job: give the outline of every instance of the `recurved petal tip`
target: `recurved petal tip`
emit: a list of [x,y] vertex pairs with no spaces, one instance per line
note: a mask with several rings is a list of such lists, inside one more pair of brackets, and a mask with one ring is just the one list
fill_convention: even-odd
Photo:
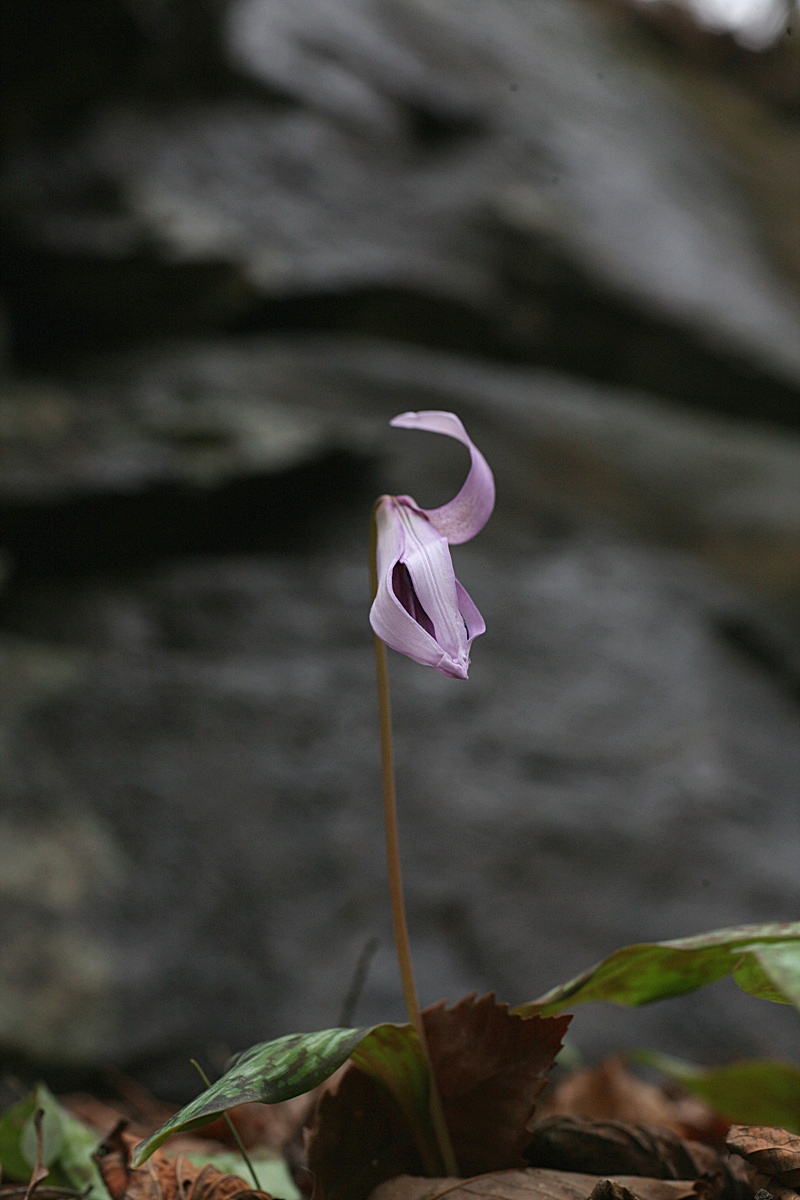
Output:
[[389,422],[395,427],[439,433],[456,439],[468,448],[471,458],[470,472],[458,494],[447,504],[431,510],[422,510],[438,531],[451,544],[461,544],[471,539],[483,528],[493,510],[495,499],[495,488],[493,475],[484,457],[469,437],[460,419],[453,413],[440,410],[401,413]]

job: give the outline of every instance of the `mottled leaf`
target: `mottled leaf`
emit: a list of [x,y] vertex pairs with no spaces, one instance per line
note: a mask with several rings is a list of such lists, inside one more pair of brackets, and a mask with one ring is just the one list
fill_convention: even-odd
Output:
[[635,1060],[658,1070],[680,1084],[684,1089],[703,1100],[717,1113],[731,1123],[779,1127],[800,1135],[800,1065],[781,1061],[759,1060],[743,1060],[712,1069],[706,1069],[647,1049],[635,1053]]
[[337,1070],[366,1038],[384,1025],[362,1028],[337,1028],[308,1033],[290,1034],[270,1042],[257,1044],[239,1056],[220,1079],[161,1126],[157,1131],[138,1146],[133,1159],[134,1166],[139,1166],[173,1133],[203,1126],[223,1112],[239,1104],[251,1102],[275,1103],[312,1090]]
[[409,1026],[387,1025],[377,1026],[356,1048],[350,1056],[352,1064],[387,1088],[397,1102],[424,1163],[438,1162],[438,1151],[430,1120],[429,1108],[430,1078],[427,1063],[416,1032]]
[[617,950],[604,960],[535,1000],[512,1010],[520,1015],[553,1014],[580,1003],[603,1001],[635,1006],[687,993],[732,974],[741,988],[757,996],[800,1006],[800,922],[745,926],[715,931],[694,937],[656,943],[637,944]]

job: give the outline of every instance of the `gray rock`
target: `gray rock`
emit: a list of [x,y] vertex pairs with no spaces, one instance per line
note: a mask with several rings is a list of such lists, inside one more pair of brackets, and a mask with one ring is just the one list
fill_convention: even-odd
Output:
[[481,345],[709,404],[795,421],[800,371],[799,305],[769,265],[722,154],[687,122],[660,81],[624,59],[600,16],[573,0],[418,3],[414,0],[313,0],[288,6],[270,0],[233,0],[224,7],[218,54],[240,78],[212,99],[108,105],[59,148],[28,146],[7,165],[2,192],[17,233],[11,275],[20,339],[46,317],[71,342],[105,334],[205,328],[246,318],[268,322],[295,297],[329,299],[284,319],[413,334],[442,344]]
[[134,363],[128,359],[111,369],[106,365],[88,372],[80,381],[0,379],[0,452],[2,465],[0,503],[29,500],[57,504],[77,495],[138,491],[166,481],[215,488],[235,478],[286,470],[319,457],[330,449],[330,424],[321,413],[296,412],[288,405],[269,401],[259,386],[249,393],[241,387],[232,395],[225,351],[221,348],[224,374],[215,376],[213,347],[203,358],[203,377],[179,383],[147,368],[149,354],[136,356],[138,370],[132,381],[128,376]]
[[[324,374],[327,394],[332,382],[371,394],[388,394],[397,406],[456,409],[478,423],[482,438],[492,449],[505,499],[508,523],[538,523],[547,512],[584,520],[589,514],[611,520],[637,536],[694,553],[735,579],[781,599],[795,611],[800,588],[800,437],[751,422],[689,412],[636,390],[591,385],[548,371],[501,367],[389,344],[307,342],[303,369]],[[399,469],[423,480],[436,468],[426,457],[423,470],[404,460]]]
[[[12,730],[4,772],[3,939],[13,952],[3,959],[2,1045],[28,1059],[83,1066],[169,1058],[180,1048],[238,1047],[279,1033],[334,1024],[361,946],[376,932],[382,941],[356,1020],[403,1017],[386,916],[372,673],[362,546],[301,562],[273,559],[191,563],[120,584],[55,589],[47,610],[53,637],[90,648],[83,671],[59,697],[28,704]],[[543,549],[527,562],[469,550],[459,555],[459,572],[486,614],[490,631],[475,648],[472,678],[465,688],[400,660],[393,666],[400,796],[410,918],[422,997],[427,1001],[492,988],[509,1001],[527,1000],[622,944],[745,922],[796,917],[798,821],[797,708],[760,667],[724,641],[692,567],[627,546],[591,541]],[[732,984],[690,1004],[663,1004],[621,1021],[591,1012],[576,1019],[577,1042],[591,1054],[642,1042],[704,1059],[741,1053],[785,1053],[797,1038],[796,1015],[736,996]]]
[[[256,342],[171,350],[118,366],[131,398],[161,379],[165,394],[202,394],[205,378],[247,397],[258,382],[272,405],[291,395],[313,429],[321,418],[345,447],[388,451],[381,488],[412,491],[426,505],[444,500],[463,472],[463,455],[442,440],[388,431],[385,416],[410,406],[457,407],[498,472],[498,511],[480,540],[455,552],[457,572],[488,619],[465,686],[397,657],[392,663],[403,844],[412,935],[423,1000],[492,988],[512,1003],[529,999],[627,942],[687,935],[723,925],[796,918],[800,780],[795,659],[789,632],[782,650],[770,608],[676,551],[649,549],[635,535],[643,520],[677,545],[687,532],[750,521],[793,539],[791,441],[673,414],[666,406],[616,394],[597,395],[545,373],[495,370],[409,349],[312,341],[274,346]],[[0,961],[0,1046],[19,1059],[73,1067],[124,1065],[163,1090],[192,1091],[192,1080],[177,1066],[190,1051],[220,1061],[225,1051],[292,1030],[335,1024],[359,954],[371,935],[382,939],[355,1020],[403,1018],[387,917],[365,555],[367,502],[349,517],[322,494],[314,502],[328,542],[305,554],[191,559],[115,577],[39,582],[12,577],[0,611],[8,670],[1,739],[0,939],[11,951]],[[633,1013],[588,1008],[575,1019],[576,1042],[590,1055],[641,1043],[704,1060],[790,1052],[797,1044],[797,1013],[741,996],[730,981],[702,994]]]
[[[387,171],[386,148],[407,138],[407,112],[422,111],[445,129],[476,122],[485,135],[472,137],[462,153],[446,153],[422,194],[413,184],[425,181],[426,171],[408,174],[412,191],[396,193],[388,211],[403,222],[400,242],[382,222],[380,238],[403,252],[401,271],[417,261],[420,274],[432,271],[429,246],[414,254],[420,235],[436,237],[439,261],[453,258],[458,246],[442,204],[463,220],[491,203],[501,221],[525,230],[536,248],[549,239],[609,287],[636,296],[640,304],[701,328],[707,337],[739,342],[785,369],[795,381],[800,364],[797,306],[770,275],[719,155],[686,124],[657,81],[621,59],[599,14],[581,5],[554,0],[534,5],[505,0],[477,7],[455,0],[435,7],[368,0],[310,0],[289,10],[271,0],[235,0],[228,10],[228,48],[234,62],[256,78],[295,97],[305,109],[381,139],[371,165]],[[379,192],[358,187],[360,223]],[[378,240],[364,221],[356,245]],[[386,221],[386,196],[378,209]]]
[[326,501],[324,463],[336,452],[350,455],[350,491],[362,482],[367,463],[388,455],[389,488],[435,499],[458,487],[462,457],[439,439],[397,434],[387,441],[386,421],[401,409],[441,408],[459,411],[480,438],[495,466],[502,500],[489,536],[514,538],[527,528],[544,529],[548,522],[603,520],[647,540],[694,553],[733,578],[795,607],[800,589],[800,437],[738,420],[692,414],[642,392],[586,384],[549,371],[513,368],[387,342],[310,337],[279,339],[251,338],[158,346],[93,362],[64,382],[18,383],[0,398],[1,503],[9,506],[28,500],[52,525],[62,501],[87,494],[127,494],[132,513],[156,486],[175,482],[213,499],[238,480],[285,477],[286,471],[316,467],[306,506],[322,515]]
[[225,353],[215,369],[215,349],[210,346],[200,374],[180,376],[180,353],[177,357],[178,376],[161,376],[146,366],[148,356],[98,367],[79,380],[3,380],[0,385],[0,539],[6,571],[50,576],[120,568],[175,554],[273,548],[298,544],[316,521],[315,494],[325,492],[334,506],[364,488],[365,456],[345,451],[335,440],[332,423],[323,412],[303,411],[265,396],[261,380],[251,386],[230,379]]

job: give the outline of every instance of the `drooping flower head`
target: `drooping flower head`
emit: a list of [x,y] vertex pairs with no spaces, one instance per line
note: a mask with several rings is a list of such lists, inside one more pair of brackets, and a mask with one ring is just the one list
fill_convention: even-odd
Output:
[[409,496],[381,496],[375,505],[377,589],[370,613],[371,628],[389,647],[450,677],[467,679],[471,641],[485,630],[485,623],[474,603],[455,577],[448,544],[465,543],[482,529],[494,508],[495,491],[492,473],[482,454],[471,441],[457,415],[437,410],[400,414],[389,423],[395,427],[440,433],[457,439],[470,450],[471,464],[466,481],[454,499],[439,508],[424,510]]

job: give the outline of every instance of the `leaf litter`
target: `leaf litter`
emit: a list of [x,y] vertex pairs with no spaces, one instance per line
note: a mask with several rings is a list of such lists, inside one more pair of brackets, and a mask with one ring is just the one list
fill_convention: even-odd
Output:
[[[231,1111],[247,1148],[267,1145],[272,1153],[297,1139],[298,1125],[318,1100],[308,1157],[324,1167],[314,1192],[315,1200],[445,1200],[685,1200],[754,1200],[795,1200],[800,1179],[800,1137],[782,1129],[733,1125],[728,1136],[729,1153],[719,1152],[721,1120],[694,1097],[676,1097],[632,1075],[618,1056],[591,1070],[573,1071],[560,1081],[538,1115],[533,1112],[567,1023],[566,1018],[523,1020],[489,997],[470,997],[451,1009],[439,1004],[426,1011],[426,1023],[464,1178],[421,1178],[418,1156],[399,1105],[383,1082],[355,1066],[345,1067],[336,1080],[316,1093],[274,1106],[246,1105]],[[83,1122],[104,1130],[104,1146],[94,1155],[105,1186],[90,1193],[90,1200],[263,1200],[312,1195],[311,1175],[301,1170],[296,1187],[260,1191],[245,1182],[223,1142],[230,1139],[219,1119],[205,1128],[216,1140],[178,1134],[144,1166],[131,1167],[131,1148],[165,1116],[165,1107],[138,1092],[137,1103],[117,1106],[86,1096],[69,1097],[63,1105],[41,1087],[0,1117],[0,1200],[24,1200],[31,1178],[31,1132],[37,1105],[44,1101],[50,1111],[49,1177],[33,1187],[30,1200],[73,1200],[87,1190],[52,1184],[69,1178],[58,1158],[75,1134],[84,1159],[78,1174],[85,1179],[98,1138]],[[230,1156],[225,1171],[193,1160],[204,1149],[218,1163],[220,1151]],[[129,1132],[114,1128],[121,1107],[137,1113]],[[699,1131],[707,1145],[681,1135]],[[67,1161],[78,1161],[73,1145],[66,1154]],[[15,1179],[6,1162],[16,1165]],[[518,1021],[528,1027],[521,1037]]]
[[798,1195],[796,1188],[800,1187],[800,1136],[779,1128],[760,1126],[732,1126],[727,1136],[727,1145],[732,1154],[739,1156],[745,1161],[749,1180],[756,1193],[767,1192],[776,1200],[791,1200]]
[[[118,1077],[114,1081],[122,1096],[117,1104],[85,1094],[70,1095],[59,1101],[42,1085],[0,1115],[0,1200],[24,1200],[31,1171],[30,1160],[32,1108],[36,1103],[45,1105],[44,1156],[49,1169],[43,1182],[35,1187],[31,1200],[107,1200],[114,1194],[102,1172],[117,1161],[116,1184],[123,1175],[128,1179],[127,1200],[170,1195],[170,1188],[165,1186],[164,1162],[155,1177],[144,1168],[140,1173],[126,1164],[123,1172],[121,1162],[134,1146],[174,1111],[129,1080]],[[243,1142],[251,1151],[260,1181],[268,1186],[262,1193],[239,1177],[244,1169],[241,1157],[230,1148],[234,1143],[221,1120],[195,1135],[180,1135],[172,1140],[170,1152],[182,1158],[181,1181],[184,1195],[194,1173],[210,1166],[217,1174],[204,1176],[202,1190],[188,1188],[196,1200],[223,1197],[268,1196],[274,1192],[284,1200],[298,1200],[301,1194],[293,1182],[287,1163],[308,1113],[308,1101],[270,1107],[249,1104],[233,1110],[233,1118]],[[113,1140],[118,1157],[98,1156],[98,1145]],[[118,1140],[123,1125],[127,1127],[122,1141]],[[218,1176],[228,1177],[225,1185],[219,1183]]]
[[705,1195],[703,1185],[696,1181],[673,1181],[620,1176],[612,1180],[603,1177],[580,1173],[533,1169],[496,1172],[464,1180],[443,1179],[435,1180],[403,1177],[391,1180],[377,1188],[372,1195],[371,1200],[446,1200],[476,1200],[481,1197],[490,1200],[694,1200]]
[[[356,1030],[344,1028],[297,1035],[253,1047],[238,1058],[226,1074],[177,1114],[119,1079],[120,1105],[82,1096],[59,1102],[41,1085],[0,1116],[0,1200],[229,1200],[296,1200],[313,1194],[314,1200],[426,1200],[483,1196],[515,1200],[662,1200],[789,1200],[800,1195],[797,1069],[792,1063],[735,1063],[712,1071],[649,1054],[649,1064],[668,1078],[664,1088],[637,1078],[618,1056],[591,1070],[572,1071],[540,1098],[571,1017],[556,1014],[568,1000],[610,999],[619,962],[610,960],[532,1005],[512,1010],[489,995],[425,1009],[424,1022],[434,1071],[463,1179],[449,1179],[422,1168],[433,1142],[427,1108],[428,1069],[412,1026],[387,1024]],[[634,975],[646,969],[633,1003],[654,998],[653,953],[664,971],[662,987],[673,992],[678,959],[684,982],[697,987],[697,970],[735,974],[753,990],[782,989],[781,999],[797,1002],[793,978],[797,947],[782,926],[723,931],[675,944],[629,948]],[[227,1111],[258,1163],[260,1189],[245,1182],[219,1114]],[[292,1076],[276,1086],[274,1069],[289,1053]],[[773,1111],[787,1127],[740,1122]],[[263,1152],[278,1169],[278,1183],[261,1173]],[[771,961],[764,950],[780,952],[781,977]],[[127,1132],[113,1131],[121,1114],[131,1122]],[[631,1002],[630,979],[616,1001]],[[92,1152],[103,1137],[107,1148],[93,1157]],[[169,1137],[169,1157],[156,1148]],[[242,1099],[278,1102],[240,1104]]]
[[170,1159],[163,1151],[157,1151],[143,1168],[131,1168],[132,1150],[138,1139],[124,1132],[124,1122],[120,1122],[98,1149],[94,1157],[111,1200],[274,1200],[269,1193],[254,1189],[238,1176],[222,1172],[209,1163],[199,1167],[184,1153]]
[[[539,1120],[556,1115],[623,1120],[671,1131],[683,1137],[723,1149],[729,1123],[700,1098],[670,1085],[669,1092],[657,1084],[646,1081],[631,1073],[622,1055],[613,1055],[596,1067],[574,1069],[547,1091],[538,1112]],[[630,1056],[639,1061],[639,1051]]]

